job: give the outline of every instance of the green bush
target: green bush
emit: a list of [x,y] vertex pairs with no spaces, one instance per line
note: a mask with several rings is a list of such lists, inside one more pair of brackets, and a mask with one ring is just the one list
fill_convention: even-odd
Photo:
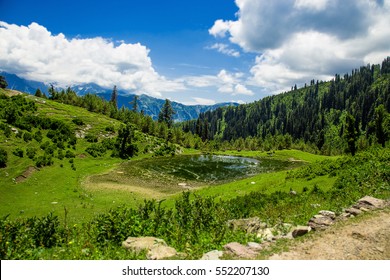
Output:
[[107,148],[101,143],[92,143],[86,150],[86,152],[90,154],[91,156],[95,157],[99,157],[104,156],[107,150]]
[[24,155],[24,150],[18,147],[19,148],[16,148],[13,152],[14,155],[22,158]]
[[8,159],[8,154],[6,150],[1,147],[0,148],[0,168],[2,168],[6,167]]
[[65,154],[65,157],[68,158],[75,158],[75,155],[72,151],[68,150],[67,150]]
[[80,126],[84,125],[85,124],[82,119],[81,119],[77,117],[78,118],[73,119],[72,122],[77,125]]
[[31,159],[34,159],[35,156],[37,151],[36,148],[31,147],[27,147],[26,152],[27,157]]
[[37,157],[35,163],[37,167],[41,167],[48,166],[52,165],[54,162],[51,155],[45,153],[43,156],[41,156]]
[[94,143],[98,142],[98,139],[96,135],[91,134],[87,134],[85,137],[85,139],[87,142]]

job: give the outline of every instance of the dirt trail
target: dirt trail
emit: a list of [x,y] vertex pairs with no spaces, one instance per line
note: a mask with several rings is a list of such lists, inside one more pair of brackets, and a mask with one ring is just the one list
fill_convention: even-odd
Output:
[[390,260],[390,208],[366,214],[362,217],[354,218],[343,222],[339,222],[322,232],[314,233],[312,237],[300,243],[297,243],[290,247],[288,252],[283,253],[271,256],[270,259],[277,260]]

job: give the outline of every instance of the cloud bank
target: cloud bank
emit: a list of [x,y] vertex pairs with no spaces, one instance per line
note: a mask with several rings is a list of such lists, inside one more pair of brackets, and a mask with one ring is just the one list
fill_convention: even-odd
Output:
[[67,39],[63,34],[53,35],[44,27],[36,23],[32,23],[28,26],[19,26],[0,22],[0,67],[5,71],[18,74],[25,78],[47,82],[56,82],[63,86],[74,84],[95,83],[105,87],[111,87],[115,84],[122,89],[131,90],[137,93],[146,93],[157,96],[163,92],[184,89],[183,85],[166,79],[158,74],[153,68],[148,49],[139,43],[133,44],[120,43],[116,45],[111,41],[100,37],[84,39],[77,38]]
[[352,1],[338,0],[283,0],[277,1],[255,0],[235,0],[239,10],[237,14],[237,20],[229,20],[217,19],[208,32],[216,38],[227,38],[230,42],[239,46],[245,51],[256,53],[257,57],[254,66],[250,69],[251,77],[247,80],[247,85],[262,87],[275,93],[290,88],[294,84],[307,82],[313,78],[322,79],[329,79],[336,73],[348,72],[353,68],[369,62],[378,63],[390,54],[390,0],[356,0]]

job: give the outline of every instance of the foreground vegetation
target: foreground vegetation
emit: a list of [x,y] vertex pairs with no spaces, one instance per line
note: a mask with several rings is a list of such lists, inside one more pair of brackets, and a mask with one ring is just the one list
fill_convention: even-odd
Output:
[[[311,216],[318,212],[318,208],[339,212],[364,195],[373,195],[380,198],[390,198],[390,165],[390,150],[378,148],[355,156],[315,162],[287,172],[282,172],[276,176],[284,176],[284,187],[270,185],[266,188],[260,188],[249,193],[228,199],[205,195],[205,193],[192,193],[186,192],[174,200],[174,206],[170,207],[163,201],[147,200],[137,207],[120,206],[98,215],[92,219],[81,224],[69,223],[66,210],[62,222],[57,215],[50,214],[39,218],[16,219],[2,218],[0,226],[1,238],[0,253],[2,259],[116,259],[145,258],[142,254],[136,255],[121,248],[121,242],[129,236],[154,236],[162,238],[171,246],[186,254],[186,259],[198,258],[205,252],[216,249],[231,241],[246,242],[257,238],[238,231],[233,231],[227,227],[227,220],[231,219],[258,216],[263,220],[272,225],[285,222],[296,224],[306,223]],[[289,194],[289,184],[301,183],[304,187],[294,195]],[[319,178],[333,182],[330,186],[315,183],[312,187],[310,182]]]

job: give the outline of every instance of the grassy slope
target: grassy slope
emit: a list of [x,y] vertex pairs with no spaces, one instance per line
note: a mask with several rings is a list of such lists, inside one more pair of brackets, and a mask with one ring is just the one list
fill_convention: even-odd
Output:
[[[115,167],[121,160],[110,157],[108,152],[106,157],[96,159],[87,154],[84,150],[91,144],[82,139],[78,139],[75,154],[74,164],[77,170],[72,170],[68,159],[59,160],[55,158],[53,166],[41,168],[22,182],[16,184],[14,179],[22,174],[29,166],[34,166],[34,162],[26,157],[20,158],[12,154],[13,150],[18,147],[25,149],[27,145],[39,148],[40,144],[33,140],[28,143],[14,136],[7,139],[0,133],[0,143],[8,152],[9,161],[6,168],[0,169],[0,175],[2,179],[0,183],[0,216],[11,214],[11,218],[46,215],[51,211],[61,217],[64,217],[64,206],[68,209],[70,220],[84,220],[90,218],[96,213],[111,207],[116,203],[125,204],[139,202],[144,199],[127,193],[107,192],[102,191],[94,192],[86,192],[81,184],[88,175],[104,172]],[[38,106],[38,114],[65,121],[76,129],[76,125],[70,121],[77,116],[86,123],[82,128],[88,133],[100,136],[105,133],[105,127],[113,125],[116,129],[120,126],[120,122],[98,114],[92,113],[82,108],[62,104],[28,95],[27,98],[34,100]],[[145,136],[139,133],[140,138]],[[44,138],[42,142],[49,139]]]

